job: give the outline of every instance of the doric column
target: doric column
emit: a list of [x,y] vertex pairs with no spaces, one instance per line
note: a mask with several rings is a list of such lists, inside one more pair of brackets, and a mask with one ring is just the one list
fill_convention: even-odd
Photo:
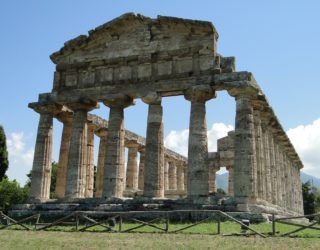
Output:
[[148,119],[146,141],[145,165],[144,182],[144,196],[154,198],[160,198],[164,197],[164,155],[163,132],[163,122],[162,120],[163,112],[161,104],[161,96],[155,95],[149,95],[142,99],[145,103],[149,104],[148,115]]
[[85,196],[86,180],[85,175],[86,177],[85,171],[87,167],[87,113],[91,110],[98,107],[97,103],[90,100],[86,100],[81,102],[67,105],[74,111],[74,116],[72,126],[72,130],[68,160],[67,179],[65,197],[69,199],[82,198],[86,197]]
[[96,182],[96,186],[95,197],[99,197],[99,199],[102,195],[103,186],[104,170],[105,158],[105,154],[107,139],[107,128],[102,128],[97,131],[96,130],[96,134],[100,139],[98,157],[97,169]]
[[86,170],[84,171],[86,180],[85,197],[88,198],[92,198],[93,196],[94,182],[94,132],[95,126],[92,124],[88,123],[87,136],[87,161]]
[[212,165],[208,167],[210,168],[208,170],[209,176],[208,175],[209,186],[209,191],[210,193],[214,193],[217,192],[216,179],[216,172],[218,171],[219,167],[216,165]]
[[128,107],[134,103],[132,99],[127,96],[122,97],[112,100],[104,101],[104,104],[110,108],[107,141],[105,159],[103,194],[102,196],[105,198],[118,197],[118,198],[123,196],[124,183],[125,179],[124,152],[124,137],[125,133],[124,126],[124,108]]
[[273,135],[271,130],[267,130],[268,134],[269,146],[270,160],[271,182],[271,200],[272,204],[278,204],[277,195],[277,175],[276,166],[275,151],[275,147],[274,142]]
[[184,167],[182,163],[180,162],[178,162],[177,165],[177,190],[181,191],[184,190]]
[[183,163],[183,167],[184,183],[184,190],[186,190],[187,192],[188,188],[188,177],[187,162],[185,162]]
[[144,173],[145,157],[145,148],[140,147],[139,150],[140,155],[139,168],[138,185],[138,189],[140,190],[144,190]]
[[169,166],[168,159],[169,158],[165,157],[164,164],[164,190],[168,190],[169,188],[169,175],[168,170],[169,172]]
[[177,170],[176,166],[175,161],[171,160],[169,162],[168,174],[169,180],[169,189],[172,190],[176,190],[177,188]]
[[71,112],[63,112],[59,114],[58,113],[57,117],[63,124],[63,129],[61,139],[60,149],[59,160],[59,165],[57,173],[56,181],[55,194],[57,198],[62,198],[65,196],[66,180],[68,161],[68,157],[70,145],[72,126],[73,113]]
[[266,193],[265,172],[265,164],[263,138],[262,132],[261,121],[259,106],[258,107],[254,106],[253,112],[255,133],[255,154],[256,158],[257,174],[257,182],[258,198],[264,200],[266,199]]
[[52,138],[53,116],[61,110],[61,106],[54,104],[46,104],[42,105],[41,103],[30,103],[29,107],[33,109],[40,114],[40,118],[38,127],[33,164],[31,175],[31,186],[30,190],[29,195],[30,200],[38,201],[42,201],[50,198],[51,171],[52,143]]
[[206,197],[209,193],[208,170],[208,149],[207,134],[206,115],[205,102],[215,97],[215,92],[208,86],[199,85],[201,86],[196,86],[189,89],[185,92],[185,99],[191,101],[191,107],[189,129],[188,159],[188,184],[187,195],[189,199],[196,199],[202,197]]
[[128,155],[127,168],[126,185],[126,189],[136,191],[138,188],[138,168],[137,159],[138,149],[139,145],[138,145],[137,141],[130,141],[126,143],[127,149],[128,147]]
[[229,171],[228,182],[228,195],[230,196],[234,196],[234,167],[232,166],[228,166],[227,169]]
[[[235,197],[239,204],[243,204],[254,203],[258,195],[257,188],[257,168],[255,154],[256,156],[255,148],[256,150],[255,141],[255,133],[253,117],[253,112],[252,99],[256,92],[251,89],[241,89],[237,88],[229,91],[229,94],[236,97],[236,111],[235,134],[235,147],[234,170],[234,180],[235,178],[234,187]],[[243,209],[247,209],[245,206]]]

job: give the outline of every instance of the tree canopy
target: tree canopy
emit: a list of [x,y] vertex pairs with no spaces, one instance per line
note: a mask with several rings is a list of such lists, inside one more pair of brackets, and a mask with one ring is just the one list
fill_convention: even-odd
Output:
[[0,181],[4,178],[6,177],[6,172],[9,166],[8,155],[6,143],[6,138],[4,130],[2,126],[0,124]]

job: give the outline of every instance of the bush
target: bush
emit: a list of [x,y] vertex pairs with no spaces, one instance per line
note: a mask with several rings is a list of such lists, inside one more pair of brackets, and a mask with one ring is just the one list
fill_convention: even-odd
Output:
[[17,181],[15,180],[11,181],[6,178],[4,178],[0,183],[0,210],[2,210],[6,212],[15,204],[24,203],[26,200],[28,196],[28,187],[21,188]]

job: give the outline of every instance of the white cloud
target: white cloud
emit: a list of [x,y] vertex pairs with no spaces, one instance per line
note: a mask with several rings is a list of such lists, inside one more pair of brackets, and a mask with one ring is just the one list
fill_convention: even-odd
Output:
[[[185,129],[181,131],[171,131],[166,137],[164,141],[165,146],[176,152],[181,154],[185,156],[187,156],[188,152],[188,142],[189,130]],[[217,139],[227,136],[228,131],[233,130],[233,126],[229,125],[225,125],[224,123],[214,123],[208,131],[208,148],[209,152],[216,151],[217,149]]]
[[307,173],[315,176],[320,178],[320,118],[316,120],[311,124],[305,125],[296,126],[298,127],[290,129],[287,132],[288,136],[290,139],[301,159],[304,165],[303,171]]
[[31,136],[27,136],[22,132],[16,132],[18,133],[13,132],[8,136],[7,141],[7,148],[9,156],[9,168],[7,174],[10,179],[15,179],[22,185],[24,185],[27,179],[26,174],[28,174],[32,166],[33,157],[34,153],[34,148],[26,148],[26,141],[30,139]]

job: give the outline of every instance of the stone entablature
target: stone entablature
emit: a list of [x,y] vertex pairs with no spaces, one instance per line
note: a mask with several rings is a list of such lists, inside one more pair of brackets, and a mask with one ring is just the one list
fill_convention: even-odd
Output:
[[[168,193],[181,195],[182,189],[190,202],[199,203],[209,202],[209,194],[215,191],[214,179],[215,172],[222,164],[229,168],[232,178],[229,193],[233,195],[238,211],[269,211],[277,206],[289,212],[301,214],[303,211],[299,172],[303,166],[296,152],[274,113],[265,96],[250,72],[236,72],[234,57],[224,57],[216,52],[218,35],[212,24],[208,22],[160,16],[156,19],[128,13],[66,43],[61,50],[51,55],[51,59],[56,65],[52,92],[39,95],[38,102],[29,105],[41,114],[33,168],[35,179],[31,190],[47,190],[52,136],[52,120],[55,116],[63,122],[65,135],[62,139],[61,148],[69,148],[63,152],[69,156],[61,156],[61,161],[66,169],[61,176],[66,176],[66,198],[73,199],[92,196],[92,182],[87,180],[92,178],[92,129],[95,122],[103,127],[95,131],[100,138],[97,185],[99,196],[105,199],[122,197],[126,188],[143,190],[144,197],[162,199]],[[182,95],[191,104],[187,166],[180,167],[186,163],[185,158],[165,148],[163,144],[163,109],[161,103],[163,97]],[[227,91],[235,100],[236,106],[235,129],[229,136],[218,141],[218,153],[208,154],[206,118],[206,102],[215,98],[218,91]],[[124,129],[124,109],[134,104],[138,97],[148,106],[146,139]],[[110,108],[107,131],[103,120],[88,116],[88,111],[99,107],[99,102]],[[123,151],[125,146],[128,147],[130,163],[125,174]],[[48,199],[47,191],[31,192],[31,198]],[[72,121],[59,115],[62,108],[70,110]],[[140,151],[140,163],[137,171],[136,153]],[[281,186],[277,176],[286,184]]]

